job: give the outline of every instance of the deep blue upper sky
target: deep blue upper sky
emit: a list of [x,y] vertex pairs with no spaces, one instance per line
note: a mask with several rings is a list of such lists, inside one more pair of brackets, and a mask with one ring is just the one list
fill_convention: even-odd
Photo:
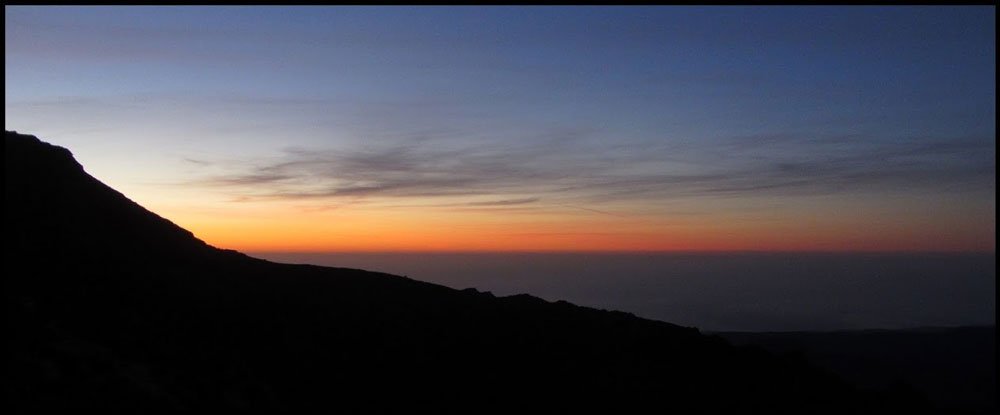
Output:
[[[871,213],[878,216],[843,218],[854,225],[912,215],[900,228],[944,221],[962,232],[987,226],[995,237],[995,7],[658,7],[5,7],[5,126],[70,147],[94,174],[150,205],[222,194],[242,201],[283,198],[340,206],[347,200],[368,205],[501,206],[546,209],[572,208],[664,219],[673,214],[741,215],[764,210],[789,217]],[[186,183],[183,194],[167,184]]]

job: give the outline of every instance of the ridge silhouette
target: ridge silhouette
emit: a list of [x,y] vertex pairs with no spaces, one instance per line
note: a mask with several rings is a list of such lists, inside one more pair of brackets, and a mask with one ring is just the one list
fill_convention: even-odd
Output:
[[8,374],[5,389],[9,406],[17,412],[86,410],[164,412],[604,412],[665,412],[832,413],[886,411],[930,411],[929,403],[912,390],[863,391],[798,359],[771,355],[758,348],[735,348],[720,337],[703,335],[696,329],[640,318],[627,313],[594,309],[522,295],[499,297],[473,290],[458,290],[387,274],[351,269],[275,263],[212,247],[88,175],[68,150],[42,142],[37,137],[5,132],[5,305],[7,310]]

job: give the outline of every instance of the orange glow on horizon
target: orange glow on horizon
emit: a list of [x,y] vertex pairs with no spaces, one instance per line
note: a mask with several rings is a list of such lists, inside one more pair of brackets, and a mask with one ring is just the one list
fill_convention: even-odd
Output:
[[602,206],[604,213],[539,203],[531,207],[476,209],[409,206],[431,201],[407,201],[407,206],[395,206],[396,201],[325,207],[321,203],[290,200],[243,202],[158,193],[147,198],[138,196],[135,201],[186,229],[212,246],[249,252],[720,252],[995,252],[995,205],[986,202],[955,214],[955,202],[944,199],[903,201],[897,205],[834,204],[828,199],[816,199],[807,204],[776,209],[746,202],[747,208],[720,210],[717,205],[691,205],[686,213],[673,215],[641,205]]
[[995,252],[993,229],[969,227],[963,232],[927,227],[916,229],[896,224],[869,223],[865,226],[835,224],[805,224],[792,222],[781,224],[750,224],[705,220],[668,221],[664,220],[633,221],[599,218],[561,218],[549,217],[470,221],[463,218],[431,215],[381,215],[373,213],[345,215],[305,214],[299,215],[282,215],[280,220],[235,215],[221,218],[179,218],[176,222],[213,246],[251,252],[634,252],[661,251],[816,251],[839,252]]

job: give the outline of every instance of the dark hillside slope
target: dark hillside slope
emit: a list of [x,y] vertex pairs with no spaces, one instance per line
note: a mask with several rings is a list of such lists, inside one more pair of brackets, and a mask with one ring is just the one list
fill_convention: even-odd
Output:
[[972,326],[966,327],[816,332],[780,332],[760,333],[734,332],[717,334],[736,345],[752,344],[779,355],[798,354],[808,362],[837,374],[859,386],[874,389],[885,389],[906,384],[923,393],[944,413],[997,413],[996,388],[996,326]]
[[89,176],[66,149],[43,143],[33,136],[5,133],[5,297],[7,352],[6,402],[17,412],[88,409],[157,412],[275,411],[518,412],[835,412],[927,409],[920,396],[861,393],[835,377],[796,360],[777,358],[756,349],[737,349],[717,337],[704,336],[695,329],[521,295],[501,298],[471,290],[461,291],[391,275],[348,269],[272,263],[210,246]]

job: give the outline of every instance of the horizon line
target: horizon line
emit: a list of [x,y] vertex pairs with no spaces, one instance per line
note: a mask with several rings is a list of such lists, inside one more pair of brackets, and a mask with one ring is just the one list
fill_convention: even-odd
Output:
[[925,254],[930,255],[959,254],[995,255],[997,250],[831,250],[759,250],[745,249],[723,250],[560,250],[395,250],[391,249],[385,250],[286,250],[282,249],[270,250],[235,250],[247,254],[257,253],[266,254],[591,254],[598,255],[621,254],[704,254],[708,255],[713,254]]

